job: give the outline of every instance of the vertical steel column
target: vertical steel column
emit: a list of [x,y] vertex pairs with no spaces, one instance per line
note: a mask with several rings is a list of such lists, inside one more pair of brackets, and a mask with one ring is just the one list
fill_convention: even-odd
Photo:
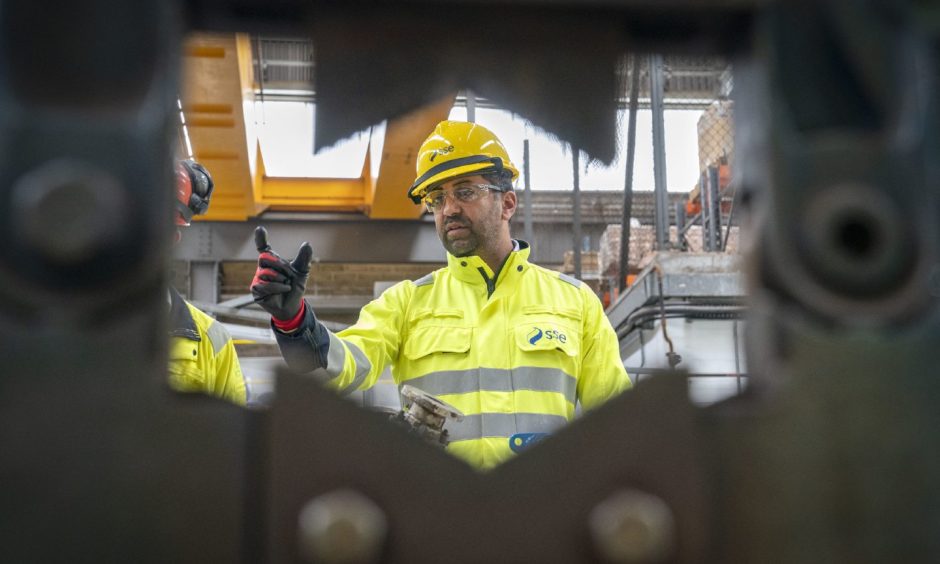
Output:
[[466,91],[467,119],[467,121],[475,123],[475,119],[476,101],[474,93],[469,88]]
[[733,339],[735,354],[735,368],[736,390],[739,395],[742,391],[742,380],[740,362],[740,350],[738,328],[738,321],[734,320],[732,328],[733,332]]
[[708,183],[712,181],[708,173],[707,167],[699,178],[699,186],[700,188],[698,197],[702,205],[702,250],[708,253],[715,250],[711,243],[714,239],[711,235],[712,223],[711,206],[711,190],[708,189]]
[[680,251],[688,251],[688,246],[684,231],[686,223],[686,212],[684,202],[677,202],[675,206],[675,218],[677,238],[676,243]]
[[190,284],[191,293],[188,297],[191,301],[214,304],[220,302],[220,263],[217,261],[194,261],[190,263]]
[[579,183],[579,157],[580,149],[572,146],[573,180],[573,190],[572,194],[573,198],[572,218],[573,222],[573,240],[574,246],[573,250],[574,272],[574,277],[580,279],[582,274],[581,269],[581,207]]
[[632,201],[636,140],[636,119],[638,108],[639,74],[639,58],[636,54],[631,59],[631,89],[629,105],[625,182],[623,211],[621,235],[618,288],[620,294],[625,290],[629,264],[630,224],[630,219],[632,215]]
[[663,67],[663,59],[661,55],[651,55],[649,59],[650,71],[650,89],[652,120],[653,155],[654,173],[656,249],[663,250],[667,248],[669,239],[668,234],[669,219],[665,153],[663,93],[664,88]]
[[710,243],[711,251],[721,251],[721,217],[719,179],[718,168],[711,165],[708,169],[708,188],[709,220],[708,235]]
[[725,252],[727,248],[728,241],[730,237],[731,230],[734,219],[734,215],[737,198],[737,190],[734,190],[734,194],[733,194],[726,227],[723,241],[721,243],[720,251]]
[[524,234],[525,240],[531,244],[533,240],[532,209],[531,183],[530,178],[530,163],[529,140],[525,138],[523,148],[523,163],[524,185],[524,197],[523,201],[524,205],[523,211],[524,217]]

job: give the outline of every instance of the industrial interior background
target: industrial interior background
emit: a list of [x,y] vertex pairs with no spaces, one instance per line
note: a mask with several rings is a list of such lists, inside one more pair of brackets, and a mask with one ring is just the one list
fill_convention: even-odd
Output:
[[[940,4],[932,1],[638,0],[567,2],[212,0],[59,3],[17,0],[0,3],[0,286],[0,490],[0,560],[11,561],[287,562],[308,560],[312,532],[303,523],[304,508],[342,505],[354,518],[339,542],[348,544],[320,562],[931,562],[940,560],[940,412],[933,403],[940,387],[930,355],[940,344],[938,49]],[[367,266],[383,264],[382,277],[414,277],[442,261],[431,223],[399,195],[419,141],[453,104],[492,104],[513,111],[571,145],[574,172],[580,155],[608,164],[617,156],[617,112],[645,103],[655,115],[664,103],[681,103],[683,90],[718,120],[733,102],[735,142],[702,154],[701,179],[689,195],[670,196],[661,177],[653,193],[583,193],[527,194],[514,230],[544,243],[536,260],[593,280],[620,338],[624,362],[640,385],[491,472],[480,473],[302,377],[280,371],[265,401],[247,410],[166,388],[165,285],[171,281],[222,318],[248,320],[254,314],[229,287],[243,286],[254,224],[268,225],[275,247],[292,248],[304,238],[318,243],[314,279],[350,287],[336,272],[353,272],[368,292]],[[383,148],[370,148],[358,179],[291,179],[267,175],[246,102],[292,80],[311,84],[294,95],[316,97],[315,147],[326,147],[387,119]],[[194,224],[180,253],[172,256],[169,183],[183,118],[196,156],[220,181],[209,221]],[[687,343],[720,332],[733,350],[733,366],[713,369],[706,358],[682,353]],[[690,379],[731,373],[735,396],[716,403],[690,401]],[[325,312],[333,304],[336,325],[360,305],[317,288]],[[630,245],[612,245],[635,229],[656,251],[645,264]],[[725,252],[741,222],[744,262]],[[276,61],[313,72],[307,76],[278,75]],[[584,236],[599,243],[594,259],[581,253]],[[681,78],[706,68],[707,85]],[[297,52],[277,60],[278,48]]]

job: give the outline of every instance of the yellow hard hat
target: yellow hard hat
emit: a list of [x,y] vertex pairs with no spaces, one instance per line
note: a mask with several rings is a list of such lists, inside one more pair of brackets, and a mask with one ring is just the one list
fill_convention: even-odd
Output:
[[429,188],[449,179],[474,173],[486,173],[503,170],[511,172],[513,181],[519,177],[519,171],[512,163],[504,146],[492,132],[484,127],[475,123],[454,121],[442,121],[420,147],[416,164],[416,179],[407,194],[415,203],[419,203]]

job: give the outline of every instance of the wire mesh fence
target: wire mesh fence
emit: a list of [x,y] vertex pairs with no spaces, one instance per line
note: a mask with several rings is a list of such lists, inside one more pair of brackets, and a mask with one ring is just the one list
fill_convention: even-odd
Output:
[[[653,121],[663,118],[656,115],[658,104],[663,113],[675,110],[696,112],[694,137],[697,148],[697,159],[688,158],[681,163],[683,170],[694,169],[697,180],[692,186],[678,188],[689,191],[681,201],[666,204],[668,223],[657,233],[657,225],[635,221],[631,223],[609,225],[599,241],[597,268],[602,282],[601,293],[611,298],[618,292],[622,280],[628,285],[633,276],[647,264],[653,252],[657,250],[736,253],[738,249],[738,220],[735,216],[734,149],[734,106],[730,96],[733,85],[733,72],[730,64],[723,59],[690,57],[664,57],[661,65],[654,64],[651,56],[639,56],[625,60],[621,70],[624,87],[622,107],[630,109],[633,84],[637,86],[636,104],[637,111],[653,110]],[[675,141],[668,139],[668,133],[664,140],[653,139],[655,155],[657,142],[665,144],[664,153],[668,154]],[[627,253],[621,254],[621,241],[626,232],[630,242]],[[653,90],[657,83],[662,85],[661,100]],[[659,80],[650,80],[655,72],[662,72]],[[621,268],[622,258],[626,258],[626,268]],[[676,186],[656,188],[676,190]],[[630,206],[628,196],[624,206]]]
[[663,63],[664,85],[664,99],[670,102],[666,106],[685,107],[702,111],[696,123],[696,137],[698,148],[697,183],[690,188],[686,202],[674,209],[673,222],[676,228],[676,238],[670,237],[671,246],[683,250],[706,252],[736,251],[736,236],[732,238],[734,195],[732,179],[734,148],[734,108],[730,96],[733,85],[733,76],[730,64],[721,58],[667,57]]

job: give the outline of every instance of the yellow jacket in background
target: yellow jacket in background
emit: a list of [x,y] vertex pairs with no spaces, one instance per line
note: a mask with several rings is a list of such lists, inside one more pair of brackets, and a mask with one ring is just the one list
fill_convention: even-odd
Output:
[[245,383],[231,337],[223,325],[182,299],[178,292],[170,288],[170,341],[169,382],[173,389],[185,392],[200,392],[220,397],[240,405],[245,405],[247,392]]

